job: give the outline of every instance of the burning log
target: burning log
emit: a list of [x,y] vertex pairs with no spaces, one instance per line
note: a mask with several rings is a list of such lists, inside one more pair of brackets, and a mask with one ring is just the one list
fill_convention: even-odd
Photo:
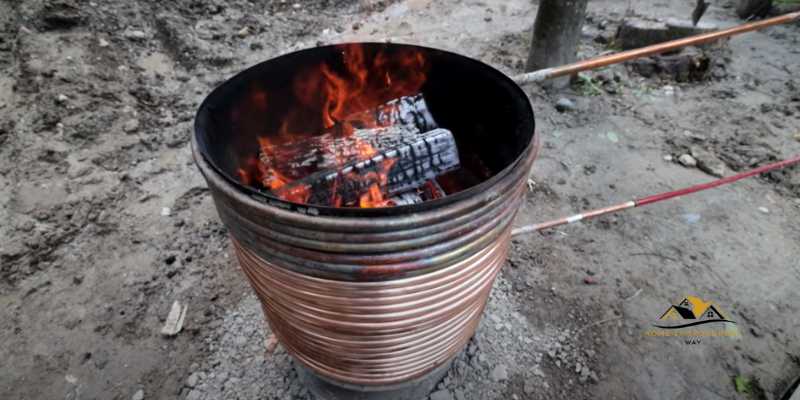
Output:
[[355,126],[366,121],[373,122],[382,127],[395,126],[399,125],[416,127],[422,132],[426,132],[434,129],[438,127],[430,112],[422,94],[418,94],[413,96],[404,96],[387,102],[373,109],[345,117],[344,122],[352,124]]
[[301,203],[332,207],[351,206],[371,207],[391,205],[390,196],[418,189],[427,182],[442,174],[459,168],[460,164],[457,147],[452,133],[445,129],[436,129],[419,135],[402,125],[355,133],[356,136],[371,136],[381,139],[374,142],[378,147],[356,142],[355,148],[370,148],[366,158],[357,159],[334,167],[318,171],[300,179],[286,183],[271,192],[277,197]]
[[[302,177],[318,171],[336,168],[342,165],[365,158],[363,152],[367,145],[374,149],[387,149],[394,148],[420,134],[434,129],[438,127],[428,109],[423,96],[420,94],[415,96],[408,96],[393,100],[373,109],[350,115],[330,129],[321,134],[295,140],[285,144],[272,144],[269,139],[262,137],[260,161],[266,168],[275,171],[295,171]],[[261,180],[270,180],[275,177],[265,176]],[[266,188],[271,188],[271,184],[266,184]]]
[[[321,134],[293,140],[284,144],[275,144],[268,138],[262,138],[258,167],[261,184],[279,198],[298,203],[337,207],[345,206],[375,207],[398,204],[388,197],[420,189],[425,182],[459,167],[458,151],[451,132],[438,128],[421,94],[397,98],[374,108],[349,115]],[[444,191],[428,190],[430,196],[422,196],[422,192],[407,195],[405,199],[396,199],[402,204],[424,201],[419,199],[441,196]]]

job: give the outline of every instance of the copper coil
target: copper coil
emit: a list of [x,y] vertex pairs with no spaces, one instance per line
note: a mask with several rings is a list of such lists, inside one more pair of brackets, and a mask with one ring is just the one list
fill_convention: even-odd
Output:
[[489,189],[477,195],[420,212],[381,218],[327,217],[301,215],[260,203],[231,189],[199,159],[198,163],[208,179],[219,214],[229,229],[240,265],[258,296],[271,329],[293,358],[320,376],[335,382],[366,387],[382,387],[403,384],[424,376],[453,358],[466,344],[477,328],[494,280],[507,254],[513,219],[525,193],[527,174],[536,154],[535,138],[522,157],[490,182]]
[[[509,248],[512,221],[524,198],[528,176],[538,148],[532,109],[524,92],[501,73],[473,60],[445,52],[425,50],[444,65],[459,65],[480,89],[481,96],[492,100],[476,102],[454,97],[448,88],[463,88],[462,82],[448,72],[437,76],[426,94],[443,107],[438,110],[444,118],[453,110],[470,110],[481,104],[480,111],[468,118],[454,115],[451,121],[465,152],[475,151],[492,174],[479,182],[441,198],[414,205],[376,209],[327,208],[283,202],[229,178],[231,162],[249,153],[247,142],[262,133],[262,119],[253,131],[228,117],[240,97],[246,101],[254,77],[291,75],[291,67],[271,71],[270,61],[229,81],[209,96],[198,113],[192,143],[194,159],[208,183],[219,216],[230,233],[240,265],[259,298],[268,324],[291,356],[318,377],[340,388],[377,392],[414,383],[441,368],[465,347],[478,325],[492,287]],[[319,49],[304,54],[314,56]]]
[[456,354],[473,335],[479,321],[493,282],[507,254],[510,230],[505,229],[501,238],[477,253],[447,267],[431,273],[407,278],[376,282],[347,282],[314,277],[278,267],[258,256],[232,239],[242,268],[260,299],[269,325],[280,341],[296,359],[323,376],[348,383],[371,385],[389,385],[422,376]]

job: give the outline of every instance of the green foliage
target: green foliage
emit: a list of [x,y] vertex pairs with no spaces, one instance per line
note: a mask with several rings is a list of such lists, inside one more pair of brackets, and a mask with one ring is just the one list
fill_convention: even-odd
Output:
[[596,96],[601,95],[603,91],[598,80],[584,74],[578,74],[577,80],[576,84],[579,92],[584,96]]
[[752,384],[751,380],[745,377],[741,376],[735,376],[734,379],[735,389],[737,393],[748,394],[752,393]]

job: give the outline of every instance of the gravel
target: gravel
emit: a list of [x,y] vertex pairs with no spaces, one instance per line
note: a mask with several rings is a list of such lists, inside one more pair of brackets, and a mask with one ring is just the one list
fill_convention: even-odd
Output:
[[430,395],[430,400],[453,400],[453,397],[450,391],[446,389],[442,389],[434,392]]
[[[475,336],[464,351],[455,358],[451,368],[430,396],[431,400],[460,400],[476,398],[502,398],[511,380],[508,365],[524,365],[527,377],[537,383],[528,389],[540,393],[550,386],[545,384],[549,377],[543,370],[543,355],[549,351],[562,362],[574,369],[577,362],[586,370],[589,361],[574,354],[585,352],[572,342],[571,332],[550,327],[544,330],[535,329],[525,317],[515,310],[519,308],[511,294],[513,289],[503,276],[499,276],[487,307],[486,314]],[[210,355],[198,365],[192,366],[190,375],[183,384],[180,398],[199,400],[226,398],[284,398],[315,399],[301,384],[293,368],[291,359],[281,345],[271,354],[265,353],[265,342],[270,333],[264,322],[259,302],[254,295],[249,294],[217,325],[218,329],[205,340]],[[502,329],[495,329],[498,324]]]
[[136,132],[139,128],[140,124],[138,120],[136,119],[130,119],[123,124],[122,128],[124,132],[128,133],[132,133]]
[[495,381],[497,382],[501,381],[509,379],[508,378],[508,373],[507,368],[505,365],[501,364],[496,366],[493,370],[491,374],[491,378]]

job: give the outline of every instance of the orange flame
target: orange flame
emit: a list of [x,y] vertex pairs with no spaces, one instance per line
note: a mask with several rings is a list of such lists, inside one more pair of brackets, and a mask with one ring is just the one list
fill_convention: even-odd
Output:
[[[288,185],[309,172],[292,170],[285,160],[287,156],[275,151],[279,145],[296,142],[313,135],[333,129],[337,135],[350,136],[356,128],[375,128],[379,126],[374,113],[362,111],[373,110],[391,100],[419,93],[427,77],[426,61],[421,52],[405,49],[390,52],[382,51],[369,55],[361,45],[350,44],[338,47],[342,58],[336,61],[324,62],[298,72],[291,86],[290,106],[284,117],[279,121],[277,130],[258,139],[262,157],[247,160],[237,171],[241,184],[261,186],[283,200],[306,205],[311,196],[311,186],[298,184]],[[388,174],[396,160],[387,159],[380,162],[377,172],[340,174],[333,185],[330,202],[334,207],[351,206],[366,208],[392,206],[384,191],[388,181]],[[339,184],[348,180],[362,182],[369,190],[360,194],[357,204],[344,204],[336,189]],[[249,97],[246,111],[263,114],[270,111],[267,106],[268,93],[256,88]],[[367,141],[355,139],[354,149],[359,160],[367,160],[379,154]],[[353,159],[338,154],[333,154],[339,169]]]
[[[276,150],[277,146],[295,141],[334,128],[337,135],[351,135],[355,128],[376,128],[380,124],[371,113],[362,112],[375,109],[390,100],[419,93],[427,77],[426,60],[420,51],[404,49],[388,52],[382,50],[374,54],[367,54],[364,47],[356,43],[339,46],[341,57],[335,62],[324,62],[299,72],[292,83],[292,94],[295,102],[280,122],[278,131],[259,138],[259,146],[262,154],[254,170],[252,163],[242,167],[238,171],[240,181],[246,185],[259,184],[283,200],[305,204],[311,196],[311,188],[306,185],[286,185],[303,176],[296,176],[304,171],[289,170]],[[342,200],[335,190],[341,180],[353,180],[363,182],[369,189],[360,195],[357,204],[343,204],[365,208],[391,206],[384,191],[388,181],[388,174],[396,160],[383,160],[377,171],[360,175],[354,172],[339,176],[331,194],[331,204],[337,207],[342,206]],[[378,151],[365,141],[356,140],[355,145],[359,160],[367,160],[377,155]],[[251,109],[266,111],[267,93],[263,91],[254,91],[249,100],[256,103]],[[339,168],[348,160],[334,153]]]

